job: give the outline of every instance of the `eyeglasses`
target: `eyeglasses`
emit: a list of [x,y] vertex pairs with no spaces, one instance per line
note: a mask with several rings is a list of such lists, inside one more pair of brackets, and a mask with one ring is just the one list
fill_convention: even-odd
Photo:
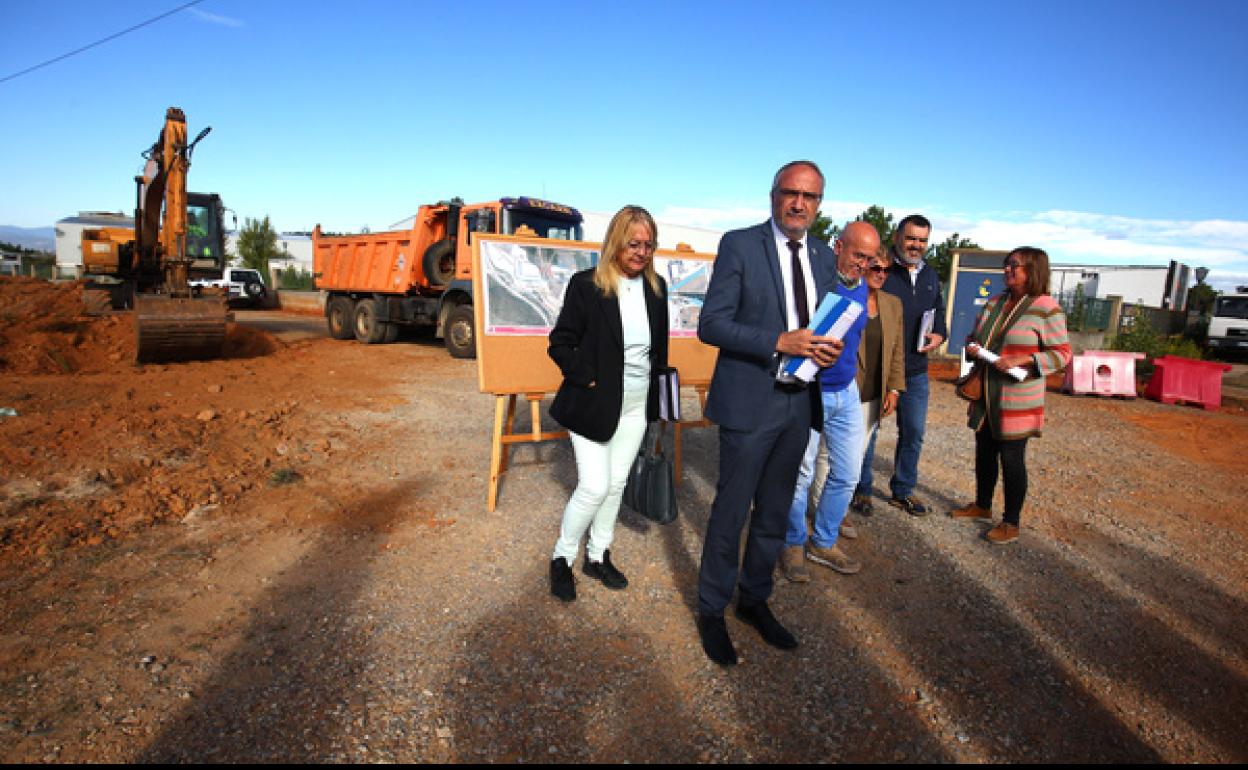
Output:
[[875,273],[885,273],[888,271],[888,267],[886,266],[876,264],[868,267],[868,271]]
[[1017,260],[1012,259],[1006,261],[1003,265],[1003,269],[1008,270],[1014,270],[1019,269],[1024,267],[1023,263]]
[[640,253],[648,253],[653,252],[656,248],[656,244],[651,241],[638,241],[634,240],[626,243],[626,246],[629,250]]
[[779,188],[775,191],[784,199],[792,199],[796,198],[808,203],[817,203],[821,201],[823,196],[821,193],[816,193],[787,188]]

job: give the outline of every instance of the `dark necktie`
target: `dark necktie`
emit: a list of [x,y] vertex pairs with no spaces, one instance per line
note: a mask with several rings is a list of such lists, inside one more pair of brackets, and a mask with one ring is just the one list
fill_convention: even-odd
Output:
[[791,256],[794,297],[794,306],[796,310],[799,330],[807,327],[809,322],[809,313],[806,281],[799,257],[799,252],[801,248],[801,243],[791,239],[787,243]]

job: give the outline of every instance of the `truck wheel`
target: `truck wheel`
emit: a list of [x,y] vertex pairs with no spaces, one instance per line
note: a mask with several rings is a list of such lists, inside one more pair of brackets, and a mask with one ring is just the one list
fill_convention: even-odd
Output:
[[389,324],[379,319],[379,311],[375,300],[366,299],[360,301],[355,308],[354,319],[354,331],[357,339],[366,344],[377,344],[384,341]]
[[455,274],[455,243],[448,238],[433,244],[426,250],[422,262],[425,278],[431,285],[440,287],[449,285]]
[[444,340],[450,355],[455,358],[476,358],[475,337],[475,323],[472,305],[468,304],[460,304],[452,308],[448,314],[445,327]]
[[353,325],[354,307],[351,299],[344,297],[335,297],[330,299],[327,309],[327,322],[329,335],[332,339],[345,340],[352,339],[355,335]]

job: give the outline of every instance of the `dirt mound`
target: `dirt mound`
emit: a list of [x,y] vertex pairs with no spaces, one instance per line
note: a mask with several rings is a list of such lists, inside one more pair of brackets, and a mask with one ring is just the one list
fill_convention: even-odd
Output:
[[[96,315],[87,314],[83,282],[56,283],[25,277],[0,277],[0,371],[10,374],[23,375],[118,372],[130,368],[135,360],[136,339],[133,314],[125,312]],[[231,324],[227,327],[223,358],[253,358],[271,354],[281,347],[281,342],[264,331]]]
[[134,359],[135,338],[132,319],[127,315],[89,316],[83,301],[83,282],[56,283],[25,277],[0,278],[0,372],[21,375],[113,371]]
[[223,358],[231,359],[242,358],[254,358],[271,354],[280,349],[283,343],[265,331],[231,323],[227,327],[226,336],[223,348]]

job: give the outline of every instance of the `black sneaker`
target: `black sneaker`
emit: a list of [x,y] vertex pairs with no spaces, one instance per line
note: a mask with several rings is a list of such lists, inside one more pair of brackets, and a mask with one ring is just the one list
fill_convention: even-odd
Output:
[[583,573],[588,576],[600,580],[608,589],[619,590],[625,588],[628,584],[627,578],[611,563],[609,549],[604,551],[602,561],[598,562],[591,561],[587,556],[583,563]]
[[576,593],[574,575],[565,558],[561,557],[551,560],[550,569],[550,585],[552,595],[565,602],[570,602],[576,599]]
[[904,510],[912,516],[920,517],[928,515],[929,511],[926,506],[911,496],[899,497],[893,496],[889,501],[892,506],[900,508]]

